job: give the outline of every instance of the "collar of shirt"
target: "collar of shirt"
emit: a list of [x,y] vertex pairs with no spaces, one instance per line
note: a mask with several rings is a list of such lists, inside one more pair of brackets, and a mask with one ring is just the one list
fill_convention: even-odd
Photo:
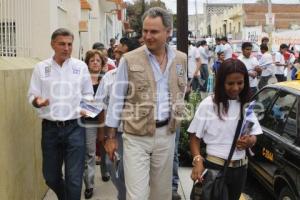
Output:
[[60,69],[64,67],[63,66],[68,65],[70,63],[71,59],[71,57],[65,60],[62,64],[62,65],[61,67],[54,59],[54,55],[51,59],[51,64],[54,68],[54,66]]
[[154,73],[155,79],[156,81],[160,80],[164,76],[168,76],[169,69],[175,57],[175,52],[170,46],[166,44],[167,56],[168,61],[167,64],[166,69],[163,74],[162,72],[161,72],[159,64],[154,54],[153,55],[147,47],[145,48],[145,52],[148,58],[152,68],[156,73]]

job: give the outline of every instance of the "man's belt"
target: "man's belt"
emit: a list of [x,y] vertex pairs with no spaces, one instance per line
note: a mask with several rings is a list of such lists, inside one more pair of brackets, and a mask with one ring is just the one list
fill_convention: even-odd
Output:
[[47,123],[53,125],[54,125],[60,128],[68,126],[75,123],[76,122],[78,122],[76,121],[81,119],[74,119],[62,121],[53,121],[45,119],[43,119],[43,123]]
[[[235,168],[241,167],[242,166],[247,165],[248,161],[248,158],[247,157],[239,160],[231,160],[228,167]],[[224,166],[225,161],[226,160],[215,156],[207,155],[206,160],[212,163],[222,166]]]
[[159,128],[164,126],[168,124],[169,120],[170,119],[165,119],[167,120],[159,121],[157,119],[156,124],[156,128]]

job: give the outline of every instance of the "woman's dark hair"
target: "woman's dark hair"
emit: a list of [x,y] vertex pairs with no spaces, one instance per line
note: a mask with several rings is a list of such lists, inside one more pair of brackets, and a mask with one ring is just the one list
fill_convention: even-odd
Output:
[[226,59],[221,65],[216,75],[216,82],[213,101],[217,106],[217,110],[219,118],[222,120],[222,114],[227,114],[229,107],[229,101],[228,103],[229,98],[225,91],[225,82],[226,78],[229,74],[236,73],[240,73],[244,75],[244,87],[240,94],[239,95],[239,100],[241,104],[241,109],[249,100],[250,94],[250,90],[248,72],[246,67],[243,62],[237,59]]

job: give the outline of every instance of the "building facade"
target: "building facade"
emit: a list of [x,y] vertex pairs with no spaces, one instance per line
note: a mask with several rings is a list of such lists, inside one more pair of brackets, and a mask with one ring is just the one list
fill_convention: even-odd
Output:
[[189,15],[188,18],[188,27],[189,31],[193,34],[191,36],[195,38],[199,38],[206,34],[205,28],[206,26],[205,22],[205,18],[204,14],[195,14],[193,15]]
[[4,0],[0,0],[0,56],[27,57],[31,57],[40,59],[44,59],[51,55],[50,38],[52,32],[59,27],[66,27],[74,33],[73,56],[78,58],[82,58],[87,50],[89,50],[94,42],[101,42],[107,45],[110,38],[118,38],[122,37],[123,23],[125,11],[122,0],[46,0],[42,1],[38,0],[12,0],[8,1]]
[[[266,23],[266,15],[268,12],[268,8],[267,4],[259,3],[261,4],[240,4],[233,7],[227,10],[221,15],[215,15],[211,16],[211,26],[212,34],[216,36],[223,36],[225,35],[230,37],[233,39],[243,39],[258,42],[262,36],[267,35],[268,32],[272,31]],[[300,27],[300,4],[272,4],[272,13],[274,17],[273,31],[274,33],[281,32],[287,30],[292,30]]]
[[205,34],[206,35],[213,35],[212,28],[211,29],[212,24],[211,17],[214,15],[221,15],[227,10],[233,7],[234,7],[235,4],[210,3],[205,3],[207,4],[204,4],[205,25],[206,26],[202,28],[206,31]]

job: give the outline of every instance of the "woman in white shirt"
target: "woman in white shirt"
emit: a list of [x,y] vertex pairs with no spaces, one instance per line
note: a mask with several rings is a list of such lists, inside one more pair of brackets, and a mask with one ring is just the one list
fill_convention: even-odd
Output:
[[[215,91],[214,95],[206,97],[200,104],[188,130],[190,134],[190,146],[193,157],[193,168],[191,178],[195,181],[201,181],[205,180],[201,176],[205,168],[220,170],[222,169],[225,161],[228,157],[235,133],[237,125],[241,115],[241,109],[245,106],[249,99],[249,79],[247,69],[243,63],[239,60],[228,59],[223,62],[217,74],[216,81]],[[228,199],[233,200],[238,200],[240,196],[246,181],[247,169],[247,162],[245,149],[252,147],[256,142],[256,135],[262,133],[261,126],[253,113],[251,122],[255,123],[249,133],[239,137],[236,145],[236,149],[230,162],[225,179],[225,185],[228,190]],[[202,158],[200,151],[200,140],[202,139],[206,145],[206,159]]]

